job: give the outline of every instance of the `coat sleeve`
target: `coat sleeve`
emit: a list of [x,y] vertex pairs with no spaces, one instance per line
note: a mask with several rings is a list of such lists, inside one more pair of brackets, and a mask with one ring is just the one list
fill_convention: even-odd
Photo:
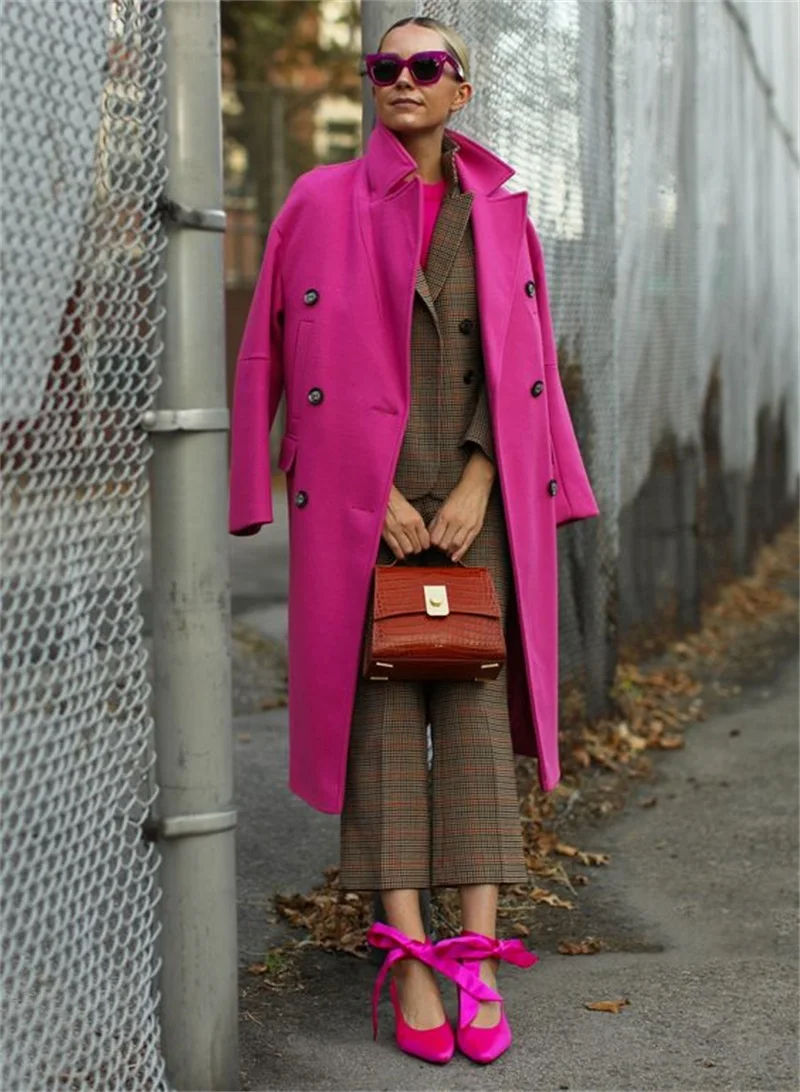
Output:
[[273,520],[270,454],[270,433],[280,401],[284,385],[282,336],[283,302],[281,267],[283,243],[277,224],[272,222],[237,358],[232,402],[229,495],[229,533],[236,535],[251,535]]
[[549,414],[551,452],[558,491],[555,497],[555,518],[556,526],[600,515],[599,510],[585,467],[564,393],[558,366],[555,341],[550,310],[544,259],[540,242],[532,220],[527,220],[527,235],[535,287],[535,296],[541,332],[544,357],[544,380]]

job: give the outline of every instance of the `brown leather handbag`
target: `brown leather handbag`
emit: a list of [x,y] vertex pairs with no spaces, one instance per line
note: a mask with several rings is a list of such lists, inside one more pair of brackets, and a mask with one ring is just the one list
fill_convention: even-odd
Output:
[[483,681],[496,678],[505,663],[506,647],[498,598],[489,568],[465,565],[462,561],[446,566],[398,565],[396,560],[388,564],[375,566],[371,604],[363,648],[362,673],[369,679],[381,681],[419,679],[474,680]]

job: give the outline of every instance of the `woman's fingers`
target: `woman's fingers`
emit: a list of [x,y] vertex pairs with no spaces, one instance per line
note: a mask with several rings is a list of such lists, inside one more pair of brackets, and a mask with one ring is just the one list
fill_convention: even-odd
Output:
[[384,530],[384,539],[394,555],[399,560],[403,560],[405,555],[396,537],[389,530]]
[[394,522],[385,529],[384,536],[398,559],[403,559],[411,554],[420,552],[421,548],[417,531],[413,525],[404,525],[398,522]]
[[477,536],[483,524],[472,524],[449,521],[439,516],[432,526],[431,538],[434,544],[450,555],[452,560],[457,561],[461,559]]
[[413,529],[404,527],[398,531],[397,536],[401,546],[404,551],[404,555],[407,556],[418,551]]
[[451,555],[451,559],[454,561],[460,561],[471,546],[477,536],[477,530],[467,536],[463,543],[459,545],[457,545],[455,550]]
[[414,525],[414,538],[419,551],[429,548],[430,542],[430,537],[424,522],[420,516]]

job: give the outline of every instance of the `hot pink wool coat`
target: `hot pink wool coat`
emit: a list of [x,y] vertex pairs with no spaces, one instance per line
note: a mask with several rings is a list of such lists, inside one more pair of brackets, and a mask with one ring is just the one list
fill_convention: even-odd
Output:
[[[422,242],[422,184],[414,174],[416,163],[393,132],[378,121],[363,155],[349,162],[316,167],[297,179],[272,225],[238,355],[232,412],[229,531],[249,535],[273,520],[269,435],[283,391],[288,404],[278,464],[286,473],[290,544],[288,648],[289,672],[290,788],[319,811],[337,813],[342,809],[351,717],[368,597],[390,490],[409,412],[412,307]],[[559,782],[557,525],[599,515],[563,393],[557,364],[542,249],[527,210],[527,194],[504,188],[514,169],[479,143],[453,131],[461,149],[455,158],[463,190],[474,192],[472,216],[481,335],[497,467],[505,507],[514,583],[508,635],[508,701],[514,751],[538,757],[539,784],[547,792]]]

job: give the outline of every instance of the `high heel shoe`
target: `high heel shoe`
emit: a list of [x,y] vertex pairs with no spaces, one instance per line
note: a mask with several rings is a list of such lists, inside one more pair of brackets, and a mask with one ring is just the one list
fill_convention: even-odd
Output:
[[[513,1037],[503,1004],[498,1023],[490,1027],[474,1027],[472,1022],[477,1014],[480,1000],[484,1000],[467,980],[458,988],[458,1020],[455,1040],[460,1051],[476,1063],[489,1064],[506,1051],[512,1043]],[[478,933],[463,931],[459,936],[444,939],[435,945],[436,952],[448,960],[455,959],[472,978],[485,985],[479,977],[480,963],[482,959],[495,959],[508,962],[521,967],[530,967],[538,961],[538,954],[528,951],[519,939],[499,940]],[[492,1000],[503,1000],[498,993]]]
[[[372,1001],[373,1036],[377,1039],[378,1027],[378,1002],[382,985],[391,966],[402,958],[416,958],[436,970],[457,974],[460,969],[455,962],[446,960],[436,955],[433,944],[429,939],[418,941],[383,923],[377,922],[370,927],[366,940],[374,946],[388,951],[376,979]],[[400,1004],[396,984],[393,979],[390,983],[390,995],[395,1017],[395,1034],[398,1047],[406,1053],[432,1063],[443,1064],[451,1059],[455,1050],[455,1041],[452,1027],[447,1020],[434,1028],[421,1030],[411,1027],[404,1018]]]

